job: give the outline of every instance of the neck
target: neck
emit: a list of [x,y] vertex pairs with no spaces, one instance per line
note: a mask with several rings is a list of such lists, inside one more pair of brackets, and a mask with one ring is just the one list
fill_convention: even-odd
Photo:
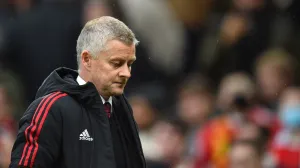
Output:
[[88,81],[93,82],[91,80],[91,76],[84,70],[80,70],[79,68],[78,72],[79,76],[86,82],[90,82]]
[[[79,76],[86,82],[92,82],[92,83],[94,82],[90,79],[92,79],[88,72],[84,70],[80,70],[79,68],[78,72]],[[111,97],[110,96],[103,93],[103,91],[100,91],[100,89],[96,87],[98,91],[99,95],[101,95],[104,99],[105,101],[109,101],[107,100]]]
[[105,101],[109,101],[107,100],[111,97],[109,96],[103,96],[103,95],[99,93],[104,99]]

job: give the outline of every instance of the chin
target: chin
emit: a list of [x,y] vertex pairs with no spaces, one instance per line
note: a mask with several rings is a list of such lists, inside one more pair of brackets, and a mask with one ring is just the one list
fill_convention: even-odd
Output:
[[118,90],[114,90],[112,91],[112,95],[117,96],[122,95],[124,91],[125,90],[122,89]]

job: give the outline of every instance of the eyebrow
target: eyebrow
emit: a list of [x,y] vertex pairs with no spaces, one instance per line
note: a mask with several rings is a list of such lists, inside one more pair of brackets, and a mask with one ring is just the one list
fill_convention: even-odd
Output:
[[[123,58],[125,57],[113,57],[109,59],[112,60],[126,60],[126,59]],[[132,57],[134,58],[128,60],[129,61],[134,61],[132,62],[136,61],[136,56]]]

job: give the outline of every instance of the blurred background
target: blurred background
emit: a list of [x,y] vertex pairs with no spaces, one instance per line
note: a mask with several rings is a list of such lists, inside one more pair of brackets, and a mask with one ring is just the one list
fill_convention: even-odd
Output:
[[126,93],[133,108],[134,116],[139,127],[143,149],[149,168],[300,168],[300,91],[299,80],[296,76],[299,72],[300,44],[300,1],[294,0],[0,0],[0,168],[9,167],[11,149],[17,133],[18,121],[29,104],[33,99],[37,90],[49,73],[60,66],[76,69],[76,41],[81,29],[88,20],[105,15],[113,16],[125,22],[135,33],[141,43],[137,48],[137,60],[132,69],[132,77],[127,86]]

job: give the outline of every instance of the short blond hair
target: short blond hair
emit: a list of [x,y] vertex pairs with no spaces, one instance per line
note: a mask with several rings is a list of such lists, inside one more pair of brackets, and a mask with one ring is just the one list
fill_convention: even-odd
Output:
[[256,73],[260,71],[263,67],[267,65],[271,65],[275,68],[280,70],[280,71],[284,72],[284,74],[288,73],[289,74],[293,74],[295,69],[295,63],[292,57],[288,52],[283,49],[279,48],[274,48],[276,49],[271,49],[264,52],[261,55],[257,60],[255,65],[255,69]]
[[256,88],[255,84],[251,77],[247,74],[243,72],[236,72],[228,74],[222,79],[220,86],[219,91],[219,92],[223,92],[225,91],[234,95],[238,94],[242,94],[248,98],[251,98],[255,96]]
[[121,21],[115,18],[108,16],[102,16],[102,17],[94,19],[86,23],[79,36],[77,42],[76,51],[77,49],[77,59],[78,65],[79,67],[80,63],[81,54],[83,50],[87,50],[91,53],[94,58],[96,58],[99,52],[105,49],[105,47],[106,43],[110,40],[118,40],[122,42],[127,45],[135,44],[136,45],[139,43],[131,29],[130,29]]

